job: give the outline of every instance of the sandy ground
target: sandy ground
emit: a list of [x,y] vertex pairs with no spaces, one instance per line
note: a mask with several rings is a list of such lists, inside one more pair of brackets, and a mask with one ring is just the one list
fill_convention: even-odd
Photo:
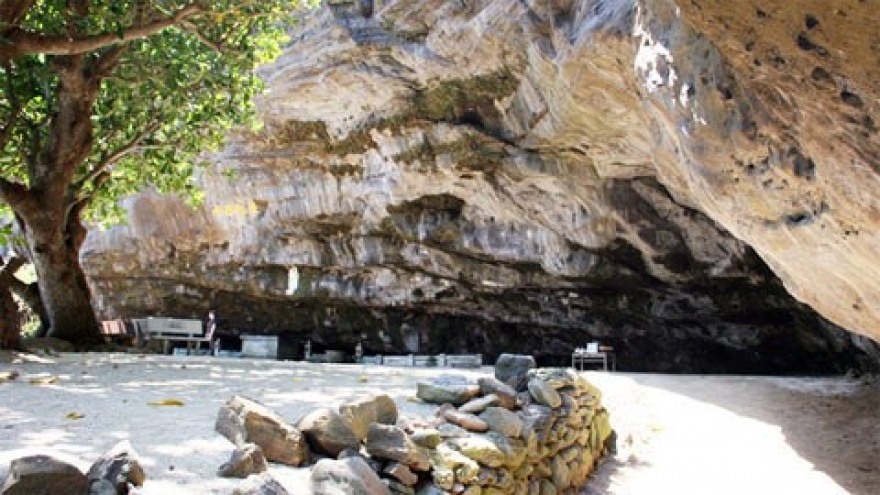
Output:
[[[218,409],[231,395],[240,394],[259,400],[293,422],[316,407],[333,406],[364,393],[387,393],[393,397],[405,416],[427,416],[434,408],[413,401],[416,380],[439,370],[200,357],[111,354],[63,354],[52,357],[30,357],[22,363],[0,363],[0,372],[14,369],[22,375],[15,381],[0,384],[0,477],[4,477],[11,459],[37,453],[52,454],[86,469],[93,460],[120,440],[128,439],[140,456],[149,477],[140,494],[229,494],[240,481],[218,478],[215,469],[227,459],[233,446],[212,429]],[[790,378],[718,376],[683,376],[588,372],[587,377],[602,389],[618,438],[618,452],[603,462],[584,494],[845,494],[880,494],[880,386],[842,378]],[[292,494],[306,493],[308,470],[272,465],[271,472]],[[166,399],[179,399],[184,406],[156,406],[149,403]],[[57,376],[57,383],[36,386],[31,380]],[[474,376],[491,373],[491,368],[461,373]],[[70,413],[83,416],[79,419],[67,419]]]

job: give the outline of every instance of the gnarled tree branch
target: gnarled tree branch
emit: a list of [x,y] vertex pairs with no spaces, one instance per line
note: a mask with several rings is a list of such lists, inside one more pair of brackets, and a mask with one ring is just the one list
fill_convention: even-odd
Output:
[[202,6],[196,3],[192,3],[182,7],[173,13],[169,15],[140,26],[135,26],[120,32],[106,33],[78,38],[56,35],[46,35],[20,29],[9,29],[0,39],[0,61],[8,61],[24,55],[42,54],[49,55],[74,55],[83,54],[113,45],[122,44],[138,39],[144,38],[170,27],[177,25],[188,18],[206,12]]

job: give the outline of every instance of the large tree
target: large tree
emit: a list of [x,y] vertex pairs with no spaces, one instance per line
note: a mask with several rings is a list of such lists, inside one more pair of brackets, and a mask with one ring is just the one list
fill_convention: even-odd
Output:
[[84,215],[100,217],[112,214],[116,198],[150,184],[164,191],[191,190],[190,176],[198,154],[219,144],[228,128],[248,122],[253,114],[251,99],[260,86],[253,72],[254,66],[277,53],[297,0],[1,0],[0,17],[0,200],[11,209],[26,241],[26,248],[36,269],[40,294],[51,326],[50,335],[87,347],[101,341],[88,287],[78,256],[85,234]]

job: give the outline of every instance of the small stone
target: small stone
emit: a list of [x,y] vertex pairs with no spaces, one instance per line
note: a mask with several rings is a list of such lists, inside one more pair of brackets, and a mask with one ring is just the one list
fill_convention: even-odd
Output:
[[[504,456],[503,463],[505,467],[514,470],[521,466],[526,459],[528,453],[526,449],[526,443],[519,439],[510,438],[499,433],[491,431],[485,434],[485,438],[494,443]],[[506,470],[504,470],[505,475],[510,473]]]
[[390,495],[390,490],[364,460],[358,457],[350,457],[342,460],[321,459],[312,469],[310,480],[310,495]]
[[405,465],[398,462],[391,462],[384,468],[383,472],[393,477],[401,483],[407,486],[412,486],[416,484],[419,478]]
[[442,489],[434,484],[427,484],[422,486],[416,490],[416,495],[444,495],[447,493]]
[[267,473],[250,476],[240,485],[233,490],[233,495],[288,495],[288,491],[279,483]]
[[456,438],[466,437],[470,435],[470,432],[463,428],[457,425],[450,423],[445,423],[437,426],[436,428],[441,438],[441,439]]
[[494,442],[483,436],[473,435],[465,438],[454,438],[447,441],[449,446],[481,464],[488,467],[499,467],[505,464],[505,455]]
[[517,391],[511,386],[494,377],[482,377],[477,380],[481,390],[481,393],[485,396],[494,395],[498,397],[499,405],[508,409],[515,409],[517,401]]
[[391,493],[394,495],[415,495],[415,490],[413,487],[405,485],[394,480],[386,478],[382,480],[386,485]]
[[98,479],[91,482],[90,485],[88,495],[116,495],[129,493],[127,485],[125,488],[126,491],[121,492],[117,491],[117,487],[113,483],[106,479]]
[[574,387],[581,379],[578,373],[573,368],[536,368],[529,371],[528,375],[529,379],[538,378],[546,382],[553,388],[557,390],[567,387]]
[[456,406],[461,405],[479,394],[479,386],[470,382],[466,377],[458,375],[442,375],[442,376],[431,378],[427,380],[417,382],[417,397],[426,402],[436,404],[450,403]]
[[539,495],[557,495],[558,491],[557,487],[548,479],[542,479],[540,482],[540,490]]
[[466,483],[473,481],[477,476],[481,469],[479,464],[474,460],[468,457],[446,444],[440,444],[437,449],[428,452],[430,459],[431,465],[435,473],[439,470],[445,470],[451,472],[455,481]]
[[217,472],[218,476],[225,477],[229,477],[246,478],[251,475],[266,472],[268,469],[268,464],[259,446],[255,444],[251,443],[237,448],[233,451],[229,460],[220,467]]
[[434,413],[436,417],[443,417],[446,411],[450,410],[454,410],[455,408],[456,407],[451,404],[447,403],[444,403],[437,408]]
[[363,457],[359,449],[349,447],[344,449],[340,451],[336,458],[339,459],[343,459],[349,457],[355,457],[353,456]]
[[563,490],[571,486],[572,475],[565,460],[559,456],[552,458],[551,465],[553,482],[557,489]]
[[418,429],[414,431],[409,435],[411,440],[416,444],[431,449],[435,448],[441,443],[441,437],[439,431],[433,428],[425,428],[421,429]]
[[465,413],[478,414],[488,407],[500,405],[501,402],[498,396],[494,394],[491,394],[479,397],[472,399],[459,407],[458,410]]
[[484,432],[489,430],[489,425],[484,421],[473,414],[465,413],[452,409],[446,411],[443,416],[446,420],[463,428],[469,431],[480,432]]
[[543,380],[538,378],[535,378],[528,381],[528,389],[531,395],[537,403],[552,408],[557,408],[562,405],[562,400],[556,390]]
[[521,436],[523,428],[523,420],[515,413],[503,407],[490,407],[481,413],[479,418],[488,425],[490,429],[512,438],[517,438]]

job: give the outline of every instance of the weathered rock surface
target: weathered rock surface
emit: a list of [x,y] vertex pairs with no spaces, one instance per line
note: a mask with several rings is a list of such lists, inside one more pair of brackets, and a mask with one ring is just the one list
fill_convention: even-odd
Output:
[[[530,370],[536,367],[536,363],[534,357],[530,355],[503,354],[499,356],[494,369],[494,377],[501,382],[508,385],[516,391],[524,391],[528,382],[528,374]],[[481,388],[491,385],[481,383]]]
[[409,437],[403,430],[396,426],[377,424],[371,424],[369,429],[365,444],[366,451],[374,458],[397,461],[417,471],[424,471],[428,469],[429,465],[426,455],[420,447],[414,442]]
[[498,432],[503,435],[513,438],[520,437],[523,429],[523,421],[517,414],[507,409],[500,407],[489,407],[479,415],[479,418],[486,422],[491,429]]
[[557,408],[562,404],[562,400],[559,394],[552,388],[548,382],[537,378],[535,379],[531,379],[528,383],[528,390],[532,397],[538,404],[553,408]]
[[217,472],[218,476],[227,477],[247,478],[248,476],[265,472],[268,470],[268,465],[261,448],[257,444],[249,443],[236,448],[232,453],[229,460],[220,466]]
[[352,430],[350,423],[335,410],[328,408],[321,408],[313,411],[305,416],[298,422],[297,427],[304,434],[312,451],[326,456],[335,457],[346,448],[357,449],[360,445],[360,439]]
[[193,213],[177,200],[146,194],[129,200],[130,225],[90,236],[82,253],[105,316],[203,315],[209,307],[222,307],[221,328],[294,333],[321,346],[352,347],[362,339],[366,353],[521,352],[561,363],[574,347],[597,339],[621,349],[620,368],[689,371],[840,371],[880,357],[876,343],[846,333],[797,301],[804,301],[833,322],[863,336],[880,339],[880,132],[879,12],[871,2],[830,1],[818,3],[621,1],[391,0],[364,18],[355,4],[336,3],[305,16],[285,54],[261,72],[270,90],[260,103],[266,129],[234,138],[199,180],[207,192],[205,204]]
[[310,461],[310,453],[304,434],[277,414],[258,402],[239,396],[233,396],[220,408],[215,424],[215,430],[237,446],[242,446],[247,443],[254,443],[260,447],[266,460],[295,466],[299,466]]
[[266,473],[259,475],[254,475],[250,476],[243,482],[233,490],[233,495],[288,495],[288,491],[276,480]]
[[[503,382],[495,377],[480,377],[478,383],[482,394],[487,397],[496,396],[500,405],[508,409],[513,409],[516,405],[517,393],[515,388]],[[496,369],[499,367],[496,362]]]
[[[488,407],[498,405],[500,402],[499,396],[495,394],[486,395],[472,399],[458,407],[458,410],[465,413],[476,414],[480,413]],[[481,386],[481,393],[486,393],[484,389]]]
[[441,404],[448,403],[454,405],[462,405],[479,394],[480,390],[479,385],[471,382],[468,378],[461,375],[439,375],[441,376],[430,377],[417,382],[417,390],[416,394],[418,398],[428,403]]
[[372,395],[361,397],[345,403],[339,407],[340,414],[349,424],[353,433],[361,440],[365,439],[370,423],[376,423],[394,425],[398,418],[398,410],[396,405],[389,395]]
[[11,464],[5,480],[0,490],[5,495],[81,495],[89,492],[89,480],[79,469],[72,465],[46,455],[37,455],[14,459]]
[[382,482],[379,477],[367,464],[361,457],[349,457],[339,460],[321,459],[312,469],[310,479],[310,493],[317,495],[381,495],[390,493],[387,487]]
[[442,417],[451,423],[459,426],[469,431],[480,432],[488,431],[489,425],[479,417],[473,414],[459,411],[455,409],[450,409],[443,412]]
[[113,489],[114,493],[124,495],[129,493],[129,484],[136,486],[142,486],[146,479],[146,474],[138,456],[129,441],[122,441],[114,446],[93,463],[87,473],[87,477],[92,487],[92,491],[95,491],[95,483],[102,480],[108,482]]

